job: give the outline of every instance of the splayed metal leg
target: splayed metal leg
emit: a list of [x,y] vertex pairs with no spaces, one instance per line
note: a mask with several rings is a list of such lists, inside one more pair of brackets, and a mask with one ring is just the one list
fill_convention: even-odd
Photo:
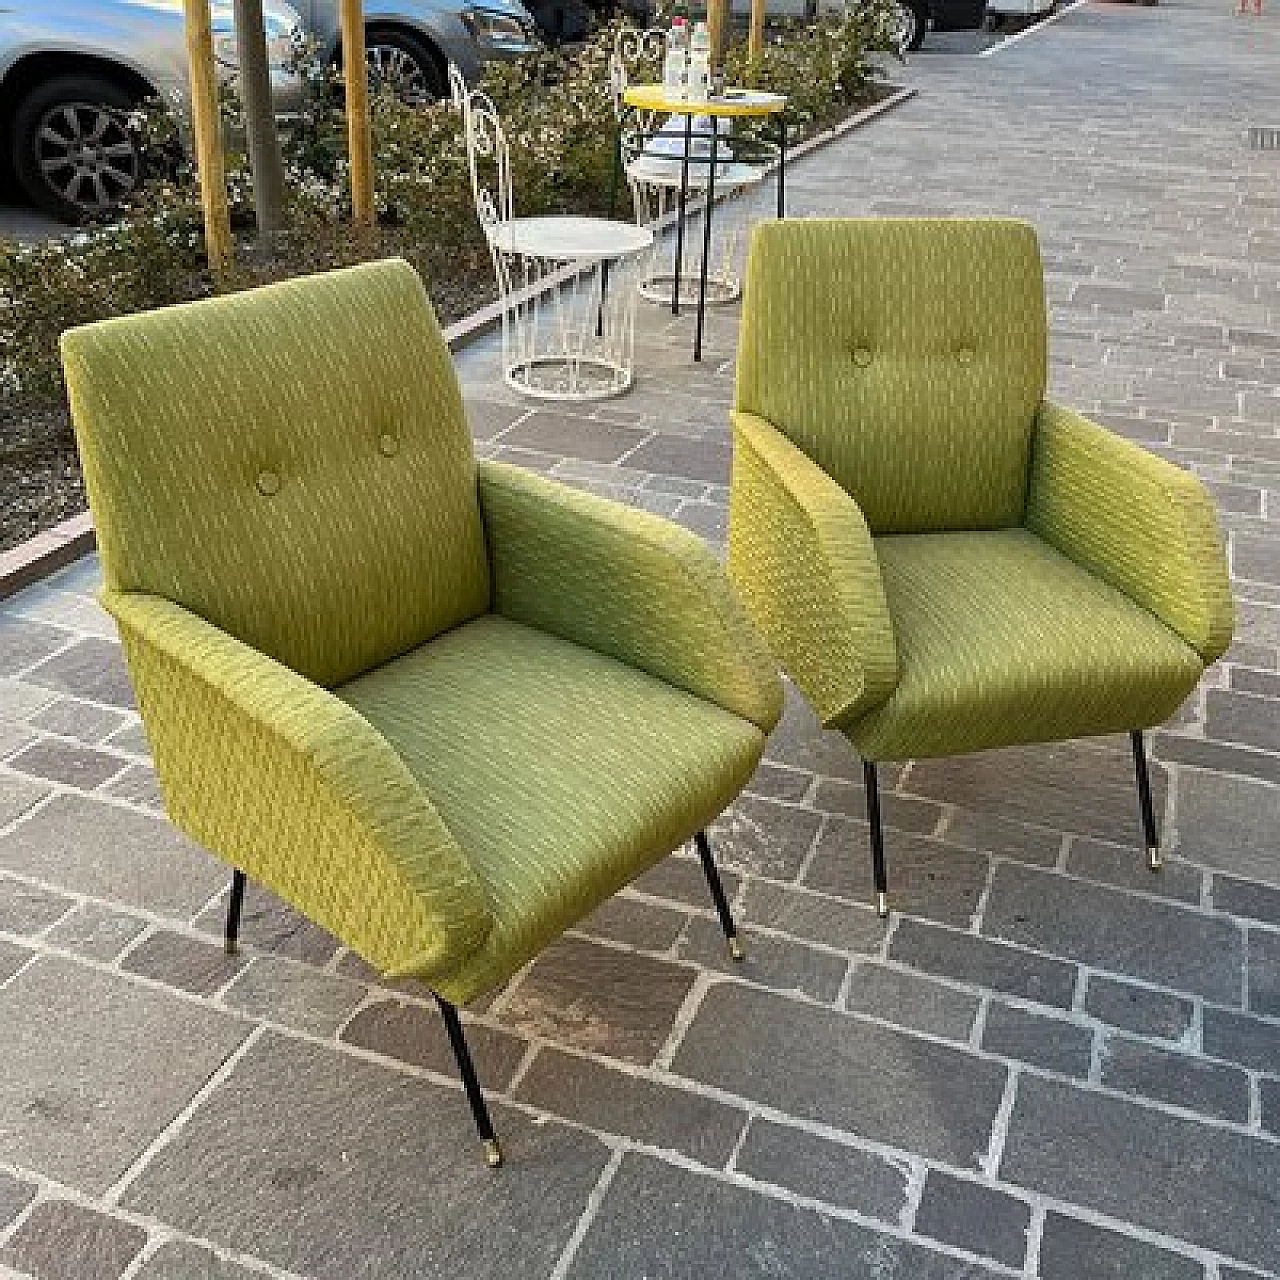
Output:
[[224,947],[227,954],[235,954],[238,950],[238,940],[241,914],[246,883],[245,873],[235,868],[229,897],[224,936]]
[[875,762],[864,760],[863,765],[867,814],[869,826],[877,915],[885,919],[889,914],[887,886],[887,872],[884,851],[879,799],[878,778]]
[[498,1168],[503,1162],[502,1151],[495,1134],[483,1094],[465,1038],[456,1007],[436,994],[436,999],[441,1012],[478,1133],[481,1139],[486,1162],[492,1168]]
[[735,961],[741,961],[745,955],[737,930],[705,830],[696,833],[695,841],[709,887],[727,942],[730,956]]
[[1152,798],[1143,731],[1131,731],[1131,739],[1144,832],[1148,868],[1155,873],[1162,869],[1163,861]]

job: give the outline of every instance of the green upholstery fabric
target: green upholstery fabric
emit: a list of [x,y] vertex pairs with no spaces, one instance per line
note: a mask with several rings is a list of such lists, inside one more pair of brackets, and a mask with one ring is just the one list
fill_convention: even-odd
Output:
[[779,661],[827,725],[856,717],[887,699],[898,682],[898,662],[893,631],[872,539],[858,506],[846,492],[771,424],[751,414],[733,413],[734,449],[730,495],[729,572]]
[[452,366],[421,283],[409,265],[391,260],[163,311],[124,317],[70,331],[61,341],[68,388],[108,589],[150,593],[172,600],[321,685],[338,683],[488,609],[489,591],[483,535],[474,489],[471,443]]
[[482,882],[407,768],[380,734],[338,697],[171,602],[148,595],[105,592],[104,601],[117,620],[170,817],[178,826],[293,904],[381,969],[417,973],[429,980],[455,967],[482,946],[493,924]]
[[1234,613],[1224,547],[1212,501],[1203,485],[1191,474],[1067,409],[1046,403],[1040,413],[1034,443],[1026,525],[1059,549],[1151,611],[1198,653],[1205,664],[1215,661],[1231,643]]
[[1046,383],[1046,324],[1041,264],[1034,230],[1020,222],[901,219],[864,221],[800,220],[761,224],[753,234],[740,339],[735,407],[773,423],[852,496],[875,533],[1006,527],[1021,523],[1032,432]]
[[1165,721],[1195,686],[1203,667],[1198,655],[1170,629],[1137,604],[1024,529],[1001,531],[883,536],[875,541],[901,662],[901,677],[895,692],[881,707],[843,727],[864,759],[897,759],[958,754],[990,747],[1128,730]]
[[486,942],[462,969],[435,983],[436,990],[460,1003],[505,978],[610,894],[718,815],[750,777],[764,747],[764,733],[748,721],[612,658],[517,622],[490,614],[467,624],[335,691],[382,734],[413,774],[484,882],[495,924]]
[[566,487],[532,473],[498,463],[479,464],[481,502],[492,567],[494,610],[625,662],[730,711],[769,733],[781,714],[782,690],[768,652],[732,591],[718,562],[700,538],[672,523]]

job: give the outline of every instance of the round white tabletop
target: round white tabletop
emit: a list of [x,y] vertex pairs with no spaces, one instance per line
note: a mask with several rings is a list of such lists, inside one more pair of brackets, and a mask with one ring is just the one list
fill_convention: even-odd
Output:
[[640,252],[653,244],[653,231],[631,223],[576,215],[562,216],[553,215],[513,219],[487,228],[489,243],[502,252],[549,259],[583,261],[604,260]]

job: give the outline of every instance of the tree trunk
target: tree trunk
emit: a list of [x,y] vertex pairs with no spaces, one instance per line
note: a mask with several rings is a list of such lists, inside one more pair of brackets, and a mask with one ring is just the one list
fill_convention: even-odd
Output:
[[221,134],[217,84],[213,50],[209,0],[183,0],[190,87],[192,125],[204,215],[206,246],[209,265],[215,275],[221,275],[232,263],[232,248]]
[[283,226],[284,194],[283,166],[272,98],[268,51],[264,25],[262,0],[232,0],[238,48],[240,90],[243,102],[258,232],[264,248],[270,251]]
[[340,0],[340,19],[346,100],[351,178],[353,221],[358,226],[372,227],[374,220],[374,191],[366,50],[362,0]]
[[707,15],[713,73],[721,69],[727,45],[727,35],[729,23],[729,0],[708,0]]
[[758,63],[762,56],[763,48],[766,0],[751,0],[750,24],[749,33],[749,58],[754,63]]

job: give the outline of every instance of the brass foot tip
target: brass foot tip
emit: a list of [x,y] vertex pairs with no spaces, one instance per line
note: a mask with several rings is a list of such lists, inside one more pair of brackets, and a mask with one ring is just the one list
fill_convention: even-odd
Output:
[[1149,869],[1154,872],[1161,870],[1163,863],[1162,851],[1160,845],[1152,845],[1147,847],[1147,859]]
[[887,891],[877,891],[876,896],[876,907],[877,913],[880,918],[887,918],[890,914]]
[[503,1154],[498,1140],[496,1138],[483,1140],[483,1147],[485,1160],[488,1167],[495,1169],[503,1165]]
[[745,951],[739,940],[736,936],[728,937],[728,948],[731,959],[735,962],[740,962],[744,960],[745,956]]

